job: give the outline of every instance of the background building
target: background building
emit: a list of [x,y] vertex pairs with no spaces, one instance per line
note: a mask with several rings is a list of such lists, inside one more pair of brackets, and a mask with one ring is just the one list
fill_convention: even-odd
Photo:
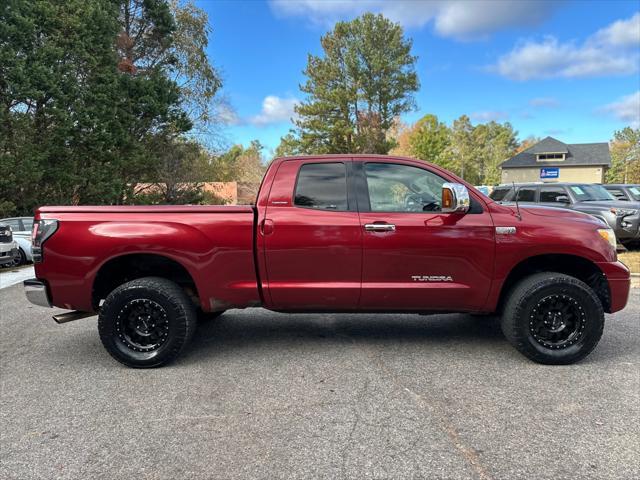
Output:
[[566,144],[551,137],[547,137],[538,143],[507,160],[501,164],[502,173],[501,177],[502,183],[539,182],[570,182],[603,183],[606,170],[611,166],[611,159],[608,143]]

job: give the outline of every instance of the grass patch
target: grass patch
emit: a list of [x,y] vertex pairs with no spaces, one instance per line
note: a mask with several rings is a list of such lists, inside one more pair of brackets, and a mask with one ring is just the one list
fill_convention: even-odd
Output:
[[629,251],[622,253],[618,253],[618,259],[626,265],[630,269],[632,273],[640,273],[640,251]]

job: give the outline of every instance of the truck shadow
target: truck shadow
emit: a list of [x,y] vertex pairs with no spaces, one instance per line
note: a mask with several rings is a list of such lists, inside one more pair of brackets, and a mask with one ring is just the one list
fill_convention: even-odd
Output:
[[219,318],[199,324],[191,345],[185,353],[184,361],[189,362],[208,357],[214,357],[222,351],[226,354],[234,350],[251,350],[272,345],[282,348],[303,350],[308,347],[319,344],[347,345],[352,344],[375,344],[379,346],[392,346],[401,343],[415,343],[437,345],[455,344],[464,348],[466,344],[478,347],[502,346],[506,343],[497,320],[491,317],[479,317],[463,314],[422,315],[408,314],[281,314],[264,310],[252,310],[243,311],[229,311]]

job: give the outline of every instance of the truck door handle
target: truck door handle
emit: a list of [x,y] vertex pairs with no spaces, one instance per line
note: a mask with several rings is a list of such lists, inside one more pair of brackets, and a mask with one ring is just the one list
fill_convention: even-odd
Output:
[[395,231],[397,227],[393,224],[383,223],[374,223],[372,224],[365,224],[364,227],[366,231],[380,232],[387,231]]
[[265,219],[261,222],[260,229],[262,234],[266,236],[272,234],[274,230],[274,224],[273,220],[269,219]]

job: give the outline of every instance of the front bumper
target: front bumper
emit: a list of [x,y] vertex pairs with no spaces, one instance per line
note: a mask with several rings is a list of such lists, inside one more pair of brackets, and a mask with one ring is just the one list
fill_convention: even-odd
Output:
[[13,263],[14,259],[19,255],[18,249],[16,248],[11,248],[10,250],[2,252],[0,252],[0,265],[4,265],[8,264]]
[[640,239],[640,217],[639,213],[634,215],[631,215],[617,218],[617,223],[615,229],[615,233],[617,238],[623,240],[631,241],[632,240]]
[[48,307],[52,307],[52,305],[49,296],[47,287],[45,283],[39,280],[35,279],[30,279],[23,282],[26,298],[32,303],[39,306]]
[[610,296],[610,308],[608,313],[613,313],[622,310],[626,305],[629,297],[631,281],[629,269],[622,263],[618,261],[614,262],[607,262],[597,263],[597,265],[603,272],[609,284]]

